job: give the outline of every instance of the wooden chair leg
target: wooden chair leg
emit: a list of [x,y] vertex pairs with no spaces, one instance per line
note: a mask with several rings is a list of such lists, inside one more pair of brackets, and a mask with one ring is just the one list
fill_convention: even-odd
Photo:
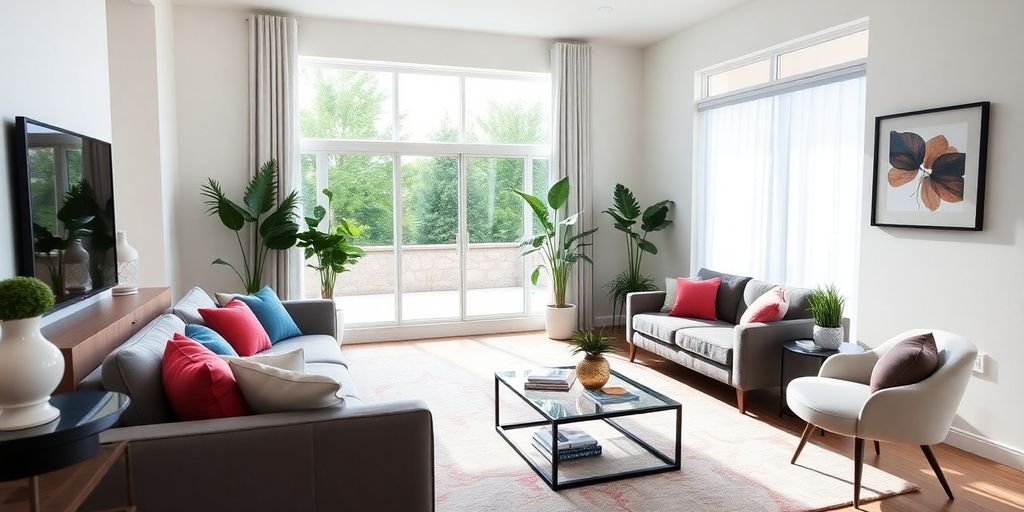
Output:
[[875,440],[874,443],[874,447],[876,455],[880,455],[880,444],[878,440]]
[[803,432],[801,438],[793,456],[791,460],[791,464],[795,464],[797,459],[801,453],[811,435],[816,427],[812,423],[807,423]]
[[954,496],[949,485],[933,452],[931,447],[927,445],[921,445],[921,448],[925,455],[932,469],[950,500],[955,500]]
[[635,344],[631,343],[629,343],[629,360],[631,363],[635,361],[634,360],[636,355],[637,348]]
[[864,449],[864,439],[860,438],[855,438],[855,447],[854,462],[855,466],[854,471],[854,498],[853,503],[855,508],[859,508],[860,502],[860,495],[863,469]]
[[745,414],[746,410],[746,405],[745,403],[746,391],[738,388],[736,389],[737,403],[737,408],[741,414]]

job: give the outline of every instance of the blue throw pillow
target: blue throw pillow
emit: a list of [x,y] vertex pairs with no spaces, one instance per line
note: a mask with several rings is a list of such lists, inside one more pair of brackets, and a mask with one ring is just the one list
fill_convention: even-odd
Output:
[[268,286],[253,295],[239,295],[235,297],[245,303],[253,312],[267,333],[272,343],[276,343],[284,339],[302,335],[302,333],[274,291]]
[[185,336],[201,344],[216,354],[219,355],[238,357],[237,353],[231,345],[219,334],[215,331],[205,326],[196,324],[187,324],[185,330]]

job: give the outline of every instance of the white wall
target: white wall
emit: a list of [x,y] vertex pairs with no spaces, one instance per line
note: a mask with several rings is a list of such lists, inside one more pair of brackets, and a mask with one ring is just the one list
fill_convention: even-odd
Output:
[[[1024,188],[1024,178],[1013,163],[1012,144],[1024,136],[1023,72],[1016,66],[1024,39],[1017,26],[1024,17],[1024,4],[1010,0],[990,0],[971,2],[924,0],[854,2],[801,0],[757,0],[649,47],[644,51],[645,121],[648,191],[669,189],[680,206],[690,207],[693,153],[694,87],[696,70],[868,15],[871,20],[867,86],[866,140],[873,141],[873,118],[879,115],[986,100],[994,102],[989,144],[986,231],[979,233],[950,233],[932,230],[884,229],[869,227],[871,148],[866,146],[857,327],[862,341],[875,345],[912,326],[945,329],[965,335],[991,356],[987,375],[972,378],[948,443],[1024,468],[1023,411],[1011,404],[1024,386],[1024,346],[1018,320],[1024,304],[1024,274],[1018,268],[1024,257],[1024,204],[1014,195]],[[688,271],[689,222],[681,222],[669,233],[676,258],[659,258],[653,272],[661,275]]]
[[[212,268],[208,263],[216,258],[237,259],[237,244],[218,221],[205,216],[198,189],[208,176],[218,178],[229,195],[238,196],[247,176],[247,40],[246,11],[177,6],[175,11],[177,104],[180,170],[178,217],[182,232],[181,283],[183,290],[199,284],[210,289],[237,289],[236,279],[227,268]],[[550,40],[447,30],[305,18],[299,18],[299,49],[300,55],[538,72],[550,70]],[[606,206],[615,181],[629,181],[637,169],[640,120],[641,55],[639,50],[597,45],[593,49],[594,85],[594,160],[596,211]],[[610,234],[611,226],[597,215],[605,232],[597,238],[597,282],[601,284],[617,271],[625,257],[618,254],[619,239]],[[596,315],[605,316],[611,313],[602,289],[597,289]],[[204,240],[200,245],[188,240]]]
[[107,69],[107,42],[105,8],[103,0],[53,0],[46,2],[5,2],[0,24],[0,68],[6,71],[4,79],[0,81],[0,117],[3,123],[4,135],[0,140],[0,168],[4,169],[0,183],[0,266],[0,278],[11,277],[16,271],[15,248],[14,201],[10,189],[10,169],[13,165],[14,149],[10,144],[15,117],[23,115],[104,140],[111,140],[110,96]]

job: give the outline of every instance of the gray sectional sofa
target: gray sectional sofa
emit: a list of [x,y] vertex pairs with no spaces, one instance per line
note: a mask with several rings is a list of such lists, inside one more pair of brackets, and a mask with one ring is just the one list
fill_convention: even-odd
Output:
[[[723,278],[716,299],[716,321],[667,316],[664,291],[632,293],[627,296],[626,311],[626,338],[630,345],[630,361],[634,360],[636,348],[641,348],[736,388],[737,406],[741,413],[745,412],[745,393],[750,390],[777,387],[779,383],[782,345],[785,341],[811,338],[814,322],[806,305],[809,290],[784,286],[790,306],[786,316],[779,322],[737,325],[749,305],[777,284],[745,277],[722,273],[700,268],[697,279]],[[845,333],[850,332],[847,320]]]
[[[360,397],[337,339],[334,303],[326,300],[304,300],[283,302],[304,335],[276,343],[267,353],[283,352],[302,346],[309,371],[327,374],[341,382],[345,400],[340,406],[316,410],[197,421],[177,422],[163,390],[160,364],[166,342],[176,332],[183,333],[186,322],[199,323],[198,307],[216,307],[208,294],[196,287],[174,306],[171,313],[160,316],[106,357],[102,365],[80,383],[80,389],[105,389],[128,394],[133,399],[119,426],[100,435],[103,443],[128,440],[134,504],[148,512],[193,510],[298,511],[354,510],[423,511],[434,509],[434,470],[432,416],[427,406],[419,401],[368,403]],[[126,469],[116,466],[90,499],[85,510],[124,506]]]

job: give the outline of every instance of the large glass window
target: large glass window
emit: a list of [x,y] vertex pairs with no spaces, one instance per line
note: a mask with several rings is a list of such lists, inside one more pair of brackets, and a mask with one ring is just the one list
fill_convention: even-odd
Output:
[[[545,195],[549,182],[550,81],[548,75],[312,59],[302,59],[299,88],[300,158],[304,209],[309,213],[318,205],[326,206],[326,196],[317,192],[326,187],[332,191],[331,219],[347,218],[365,227],[358,243],[368,254],[340,278],[335,289],[336,300],[345,310],[345,324],[415,323],[464,320],[469,317],[512,317],[541,312],[549,300],[546,282],[531,286],[527,272],[536,263],[519,257],[518,242],[527,231],[539,228],[513,188]],[[307,297],[319,295],[318,282],[309,270],[304,280]]]

